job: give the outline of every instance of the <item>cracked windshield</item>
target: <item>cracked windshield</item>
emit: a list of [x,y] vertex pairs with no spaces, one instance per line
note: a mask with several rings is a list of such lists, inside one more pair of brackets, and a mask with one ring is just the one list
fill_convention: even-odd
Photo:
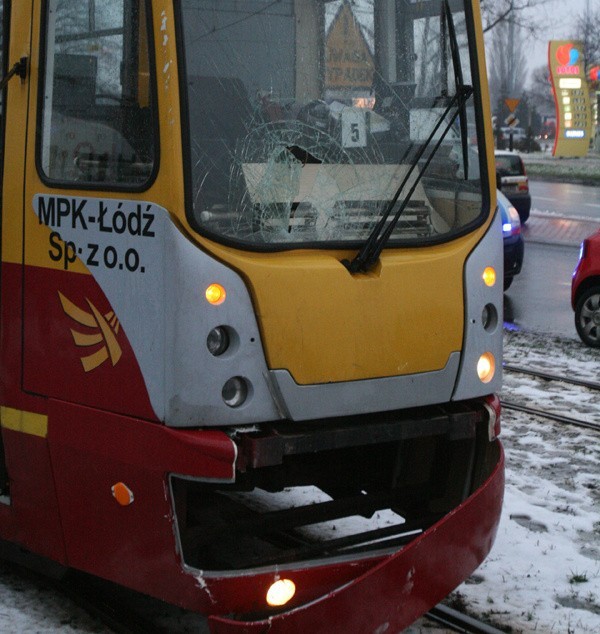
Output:
[[383,215],[389,219],[404,205],[388,244],[448,239],[482,219],[482,201],[475,111],[480,101],[472,93],[471,65],[468,55],[468,22],[462,1],[350,0],[184,0],[181,5],[186,57],[191,165],[191,224],[206,236],[252,248],[287,248],[327,243],[340,246],[358,245],[367,238]]

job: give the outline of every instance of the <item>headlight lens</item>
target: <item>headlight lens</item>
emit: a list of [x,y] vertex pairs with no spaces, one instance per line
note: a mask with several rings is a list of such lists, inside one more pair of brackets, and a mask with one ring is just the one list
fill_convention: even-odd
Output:
[[248,396],[248,385],[245,379],[241,377],[232,377],[224,384],[222,391],[222,398],[226,405],[233,408],[241,406],[246,400]]
[[494,331],[498,323],[498,312],[493,304],[487,304],[484,308],[482,312],[482,324],[484,329],[488,332]]
[[484,383],[488,383],[492,380],[495,373],[495,360],[493,354],[488,351],[480,356],[477,365],[477,373],[480,379]]
[[207,338],[207,347],[210,353],[214,356],[220,356],[229,348],[230,338],[226,327],[222,326],[218,326],[211,330]]
[[282,606],[289,602],[295,593],[296,587],[293,581],[289,579],[280,579],[271,585],[268,591],[266,598],[268,605],[273,606]]

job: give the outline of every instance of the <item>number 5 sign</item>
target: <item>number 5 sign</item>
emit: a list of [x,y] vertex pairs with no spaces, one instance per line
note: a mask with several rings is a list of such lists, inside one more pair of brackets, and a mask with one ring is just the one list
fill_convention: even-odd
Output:
[[342,141],[343,147],[365,147],[367,144],[367,135],[366,118],[364,110],[356,108],[346,107],[341,111]]

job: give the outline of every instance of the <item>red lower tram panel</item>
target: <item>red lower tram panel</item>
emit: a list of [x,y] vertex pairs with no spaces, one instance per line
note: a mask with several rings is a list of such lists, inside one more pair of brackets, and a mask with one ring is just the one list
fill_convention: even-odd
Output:
[[369,569],[347,584],[332,590],[310,604],[259,620],[251,620],[214,617],[210,619],[211,631],[219,634],[233,632],[256,633],[269,632],[296,633],[341,632],[354,633],[397,632],[407,627],[446,596],[474,571],[490,550],[496,533],[502,503],[504,483],[504,460],[502,450],[499,445],[499,459],[489,478],[481,488],[457,508],[400,551],[372,563]]
[[[174,499],[185,502],[177,513],[183,560],[195,570],[203,570],[201,583],[210,591],[214,604],[210,621],[213,632],[398,632],[440,601],[475,570],[491,549],[500,517],[504,486],[504,456],[499,440],[490,440],[490,418],[480,401],[418,411],[398,418],[391,414],[364,420],[336,421],[326,428],[316,425],[292,426],[252,433],[236,439],[238,451],[236,482],[229,485],[194,484],[173,478]],[[283,608],[269,607],[266,598],[270,586],[277,580],[292,581],[296,593]]]
[[[9,474],[33,448],[40,457],[11,484],[11,505],[0,505],[0,536],[60,562],[208,616],[213,632],[394,632],[406,627],[468,577],[490,551],[496,532],[503,496],[503,451],[498,439],[491,440],[490,410],[481,400],[399,413],[253,428],[249,431],[169,429],[161,425],[50,399],[46,431],[35,436],[15,430],[2,430]],[[267,602],[268,589],[278,580],[292,581],[295,591],[284,606],[272,606]]]
[[[235,615],[210,617],[211,631],[218,633],[241,632],[281,632],[286,634],[312,632],[397,632],[407,627],[459,585],[478,567],[492,547],[500,517],[504,488],[504,454],[499,440],[488,442],[486,425],[479,425],[479,432],[485,431],[485,437],[472,437],[470,460],[466,437],[447,435],[440,454],[433,450],[434,435],[406,445],[405,450],[412,444],[414,451],[408,452],[406,474],[400,466],[394,473],[401,473],[399,483],[410,472],[417,478],[419,460],[429,463],[435,473],[429,472],[427,485],[419,487],[416,480],[409,484],[406,480],[390,492],[395,501],[382,502],[387,493],[381,486],[360,496],[380,501],[380,507],[373,515],[383,517],[383,527],[363,532],[361,544],[352,546],[353,538],[335,537],[323,550],[332,554],[338,545],[342,561],[321,568],[281,567],[270,578],[290,579],[297,587],[296,597],[308,587],[310,593],[277,614],[258,610],[246,614],[238,610]],[[268,586],[267,578],[236,578],[240,596],[253,594],[257,603],[264,599]],[[471,480],[472,493],[455,506],[451,500],[459,490],[450,491],[460,483],[464,484]],[[361,561],[359,553],[391,545],[393,553]],[[398,527],[391,523],[393,513],[390,509],[404,514],[406,521]],[[324,583],[333,567],[340,576],[339,582]],[[371,511],[366,500],[362,508],[365,516]],[[214,581],[215,588],[229,580]],[[353,578],[344,580],[344,571]]]

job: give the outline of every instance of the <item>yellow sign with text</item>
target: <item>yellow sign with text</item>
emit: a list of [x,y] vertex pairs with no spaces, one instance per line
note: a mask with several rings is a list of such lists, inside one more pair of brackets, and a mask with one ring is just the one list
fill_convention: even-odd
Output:
[[550,73],[556,107],[556,138],[553,152],[553,156],[570,157],[585,156],[589,149],[592,136],[592,117],[589,88],[586,76],[582,42],[566,40],[549,41],[548,57]]
[[332,23],[326,41],[326,71],[325,84],[328,89],[357,90],[370,89],[372,85],[374,68],[372,55],[368,44],[363,34],[361,27],[353,13],[351,6],[344,1]]

